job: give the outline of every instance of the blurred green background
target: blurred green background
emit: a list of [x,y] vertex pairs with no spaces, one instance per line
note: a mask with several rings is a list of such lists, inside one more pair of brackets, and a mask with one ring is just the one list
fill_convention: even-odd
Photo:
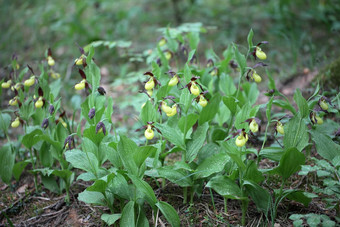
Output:
[[[20,64],[34,64],[42,60],[48,47],[51,47],[61,70],[66,72],[66,67],[71,64],[75,58],[79,56],[79,51],[77,45],[84,46],[94,41],[101,40],[111,41],[111,48],[101,46],[97,47],[95,57],[100,66],[106,66],[112,82],[116,77],[145,66],[143,55],[144,50],[155,47],[157,40],[161,34],[159,28],[170,26],[175,27],[183,23],[201,22],[207,32],[201,35],[201,42],[198,50],[200,54],[207,48],[212,48],[220,57],[226,46],[232,42],[246,46],[246,37],[251,27],[254,31],[256,43],[263,40],[267,40],[271,43],[265,48],[269,55],[269,63],[281,76],[289,76],[305,68],[318,68],[329,62],[337,56],[340,42],[340,0],[246,0],[242,1],[236,0],[205,0],[115,0],[60,0],[56,1],[36,0],[25,1],[21,0],[0,0],[0,24],[1,28],[0,45],[0,66],[4,67],[10,63],[12,54],[16,53]],[[199,60],[205,60],[202,53]]]

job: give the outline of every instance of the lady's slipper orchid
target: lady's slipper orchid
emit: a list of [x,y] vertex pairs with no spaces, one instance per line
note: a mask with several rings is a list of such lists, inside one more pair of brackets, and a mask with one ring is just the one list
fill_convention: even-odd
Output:
[[154,138],[154,131],[152,130],[152,126],[148,124],[146,129],[144,133],[144,135],[147,140],[150,140]]
[[278,132],[282,135],[284,135],[284,127],[282,123],[280,122],[282,121],[277,121],[276,126],[275,124],[275,128],[276,132]]
[[1,87],[6,89],[10,87],[12,83],[12,81],[10,80],[6,81],[8,82],[3,82],[1,85]]
[[20,118],[19,117],[15,117],[17,118],[11,123],[11,127],[13,128],[17,128],[20,124]]
[[243,147],[245,145],[248,140],[248,136],[244,129],[242,129],[242,130],[238,135],[235,141],[236,146],[241,147]]
[[25,80],[24,85],[24,86],[28,87],[32,87],[30,86],[34,85],[35,81],[35,76],[34,75],[29,78],[30,79]]

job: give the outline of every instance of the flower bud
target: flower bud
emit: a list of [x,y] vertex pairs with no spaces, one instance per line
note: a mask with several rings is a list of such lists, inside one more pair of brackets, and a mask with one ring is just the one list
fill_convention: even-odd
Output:
[[104,88],[100,86],[100,88],[99,86],[97,90],[101,95],[105,95],[106,93],[105,89]]
[[104,135],[106,135],[106,128],[103,122],[100,121],[100,123],[99,121],[96,127],[96,134],[103,132]]
[[46,118],[45,118],[42,123],[41,127],[45,129],[47,128],[49,124],[49,120]]
[[70,150],[74,148],[74,140],[72,136],[69,136],[65,139],[64,144],[64,148],[68,149]]
[[55,109],[53,105],[50,105],[49,108],[49,113],[52,114],[54,113]]
[[91,108],[88,115],[89,119],[93,119],[95,115],[95,108]]

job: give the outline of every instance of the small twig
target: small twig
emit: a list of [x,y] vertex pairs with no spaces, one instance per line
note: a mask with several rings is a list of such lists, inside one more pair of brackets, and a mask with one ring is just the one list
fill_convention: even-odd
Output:
[[26,220],[25,221],[26,223],[36,219],[38,218],[45,217],[53,216],[58,214],[62,212],[66,209],[67,209],[67,207],[63,207],[61,210],[51,213],[39,215],[33,217]]

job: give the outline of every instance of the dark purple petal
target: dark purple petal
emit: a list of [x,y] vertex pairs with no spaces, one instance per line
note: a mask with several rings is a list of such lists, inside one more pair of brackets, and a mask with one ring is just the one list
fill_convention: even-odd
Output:
[[93,118],[95,115],[95,108],[91,108],[88,115],[89,119],[93,119]]
[[106,134],[106,128],[103,122],[100,121],[97,125],[96,128],[96,135],[102,128],[102,130],[105,136]]
[[105,95],[106,93],[105,89],[104,88],[100,86],[100,88],[99,86],[97,90],[101,95]]
[[54,113],[55,109],[53,105],[50,105],[49,108],[49,113],[52,114]]
[[49,124],[49,120],[47,118],[43,120],[41,127],[45,129],[47,128]]

